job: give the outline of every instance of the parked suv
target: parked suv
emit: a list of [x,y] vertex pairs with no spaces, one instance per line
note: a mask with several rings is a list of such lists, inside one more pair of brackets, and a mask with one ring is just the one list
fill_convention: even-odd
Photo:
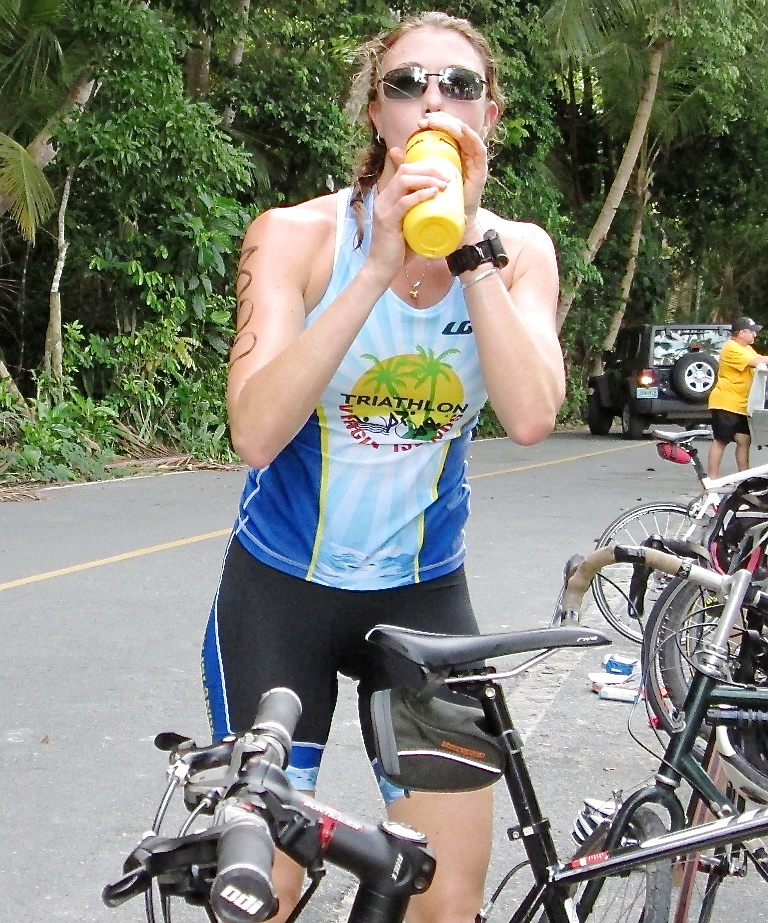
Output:
[[588,383],[588,427],[593,435],[607,435],[615,417],[620,417],[624,438],[639,439],[647,428],[657,423],[674,422],[686,426],[708,423],[710,416],[707,406],[707,398],[716,381],[720,350],[731,334],[730,325],[683,324],[659,324],[625,328],[619,332],[614,349],[603,356],[604,374],[591,377]]

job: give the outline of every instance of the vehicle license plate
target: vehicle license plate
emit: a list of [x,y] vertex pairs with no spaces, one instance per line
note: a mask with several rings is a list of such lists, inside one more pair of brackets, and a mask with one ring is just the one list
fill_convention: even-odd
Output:
[[636,399],[654,399],[658,398],[658,387],[645,387],[636,389]]

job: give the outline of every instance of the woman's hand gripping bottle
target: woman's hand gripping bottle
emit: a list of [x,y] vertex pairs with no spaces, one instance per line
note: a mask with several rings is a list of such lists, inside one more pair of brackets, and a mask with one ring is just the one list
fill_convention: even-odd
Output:
[[432,198],[417,204],[407,212],[403,221],[403,233],[408,245],[415,253],[431,259],[447,256],[459,247],[464,234],[465,226],[462,166],[457,143],[451,136],[441,130],[427,129],[416,132],[408,140],[405,150],[405,163],[436,158],[450,165],[451,177],[447,186]]

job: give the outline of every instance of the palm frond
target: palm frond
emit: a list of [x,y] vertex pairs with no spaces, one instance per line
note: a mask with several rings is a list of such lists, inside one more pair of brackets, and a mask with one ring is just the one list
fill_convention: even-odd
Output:
[[611,2],[595,3],[588,0],[555,0],[543,16],[543,22],[552,40],[555,51],[564,59],[588,60],[602,50],[609,35],[639,17],[642,7],[642,0],[615,0]]
[[42,171],[23,147],[7,135],[0,134],[0,195],[6,196],[11,200],[10,211],[24,238],[34,244],[36,231],[53,209],[55,202],[54,194]]

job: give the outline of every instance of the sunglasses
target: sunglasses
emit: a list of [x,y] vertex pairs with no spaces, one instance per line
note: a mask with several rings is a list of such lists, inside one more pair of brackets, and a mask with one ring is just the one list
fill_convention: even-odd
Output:
[[422,96],[426,91],[430,77],[434,76],[438,78],[438,85],[441,93],[446,99],[462,101],[472,101],[480,99],[487,81],[476,72],[459,66],[447,67],[436,73],[430,73],[423,67],[414,65],[395,69],[385,74],[380,80],[385,98],[397,100],[416,99]]

